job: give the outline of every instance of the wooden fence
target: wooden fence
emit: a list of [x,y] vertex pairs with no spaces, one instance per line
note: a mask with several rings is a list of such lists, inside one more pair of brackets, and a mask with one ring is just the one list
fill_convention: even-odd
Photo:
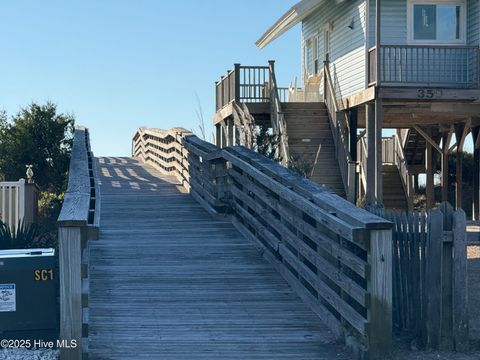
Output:
[[84,347],[83,338],[87,338],[88,326],[88,267],[87,261],[88,257],[87,241],[98,238],[98,190],[95,178],[95,167],[90,146],[88,130],[80,126],[76,126],[70,163],[68,185],[60,215],[57,222],[58,228],[60,284],[60,338],[68,342],[75,340],[78,346],[74,348],[60,348],[60,360],[81,360]]
[[467,294],[466,218],[463,210],[454,211],[449,203],[443,203],[440,208],[429,213],[421,212],[405,213],[385,211],[377,208],[369,208],[372,212],[394,223],[393,232],[393,319],[394,325],[399,332],[410,335],[415,338],[419,346],[432,349],[465,350],[468,346],[468,317]]
[[242,234],[253,241],[305,302],[336,334],[352,341],[352,345],[362,357],[383,359],[391,348],[392,312],[392,256],[391,223],[355,206],[320,186],[244,147],[229,147],[220,149],[199,139],[186,130],[177,128],[169,131],[154,129],[138,129],[133,140],[133,155],[166,173],[176,175],[194,197],[216,216],[231,214],[232,222]]

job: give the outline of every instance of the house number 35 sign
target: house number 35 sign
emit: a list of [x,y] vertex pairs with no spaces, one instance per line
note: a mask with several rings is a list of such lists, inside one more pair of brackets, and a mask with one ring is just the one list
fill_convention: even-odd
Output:
[[442,90],[438,89],[418,89],[417,92],[417,97],[421,99],[429,99],[442,97],[443,93],[442,94]]

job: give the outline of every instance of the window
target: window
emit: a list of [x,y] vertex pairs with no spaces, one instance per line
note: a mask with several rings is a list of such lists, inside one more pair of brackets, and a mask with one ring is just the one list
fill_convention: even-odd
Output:
[[409,38],[412,43],[440,43],[444,44],[455,43],[464,43],[465,23],[465,6],[463,1],[411,1],[409,5]]
[[310,38],[305,41],[304,54],[304,66],[307,77],[318,74],[319,70],[319,48],[318,35]]

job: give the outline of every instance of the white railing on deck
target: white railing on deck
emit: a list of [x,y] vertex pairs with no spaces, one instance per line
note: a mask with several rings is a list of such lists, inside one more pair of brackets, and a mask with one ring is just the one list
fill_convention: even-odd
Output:
[[395,164],[395,136],[391,136],[393,137],[382,138],[382,163],[385,164]]
[[0,217],[3,222],[8,225],[11,230],[16,229],[19,223],[25,216],[25,179],[21,179],[16,182],[0,182],[0,198],[1,210]]
[[304,85],[304,88],[297,87],[297,79],[295,78],[294,82],[290,85],[289,89],[288,98],[288,102],[319,102],[323,101],[324,96],[323,92],[324,86],[324,69],[322,69],[318,75],[312,76],[309,77]]

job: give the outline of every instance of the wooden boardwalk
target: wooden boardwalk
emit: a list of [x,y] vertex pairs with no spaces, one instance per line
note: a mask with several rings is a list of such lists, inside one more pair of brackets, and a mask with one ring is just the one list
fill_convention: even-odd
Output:
[[97,158],[101,185],[101,216],[100,240],[90,242],[89,359],[316,359],[351,359],[350,355],[335,343],[332,335],[318,317],[307,308],[288,285],[247,239],[242,237],[229,222],[215,220],[180,186],[175,178],[162,175],[149,167],[129,158]]

